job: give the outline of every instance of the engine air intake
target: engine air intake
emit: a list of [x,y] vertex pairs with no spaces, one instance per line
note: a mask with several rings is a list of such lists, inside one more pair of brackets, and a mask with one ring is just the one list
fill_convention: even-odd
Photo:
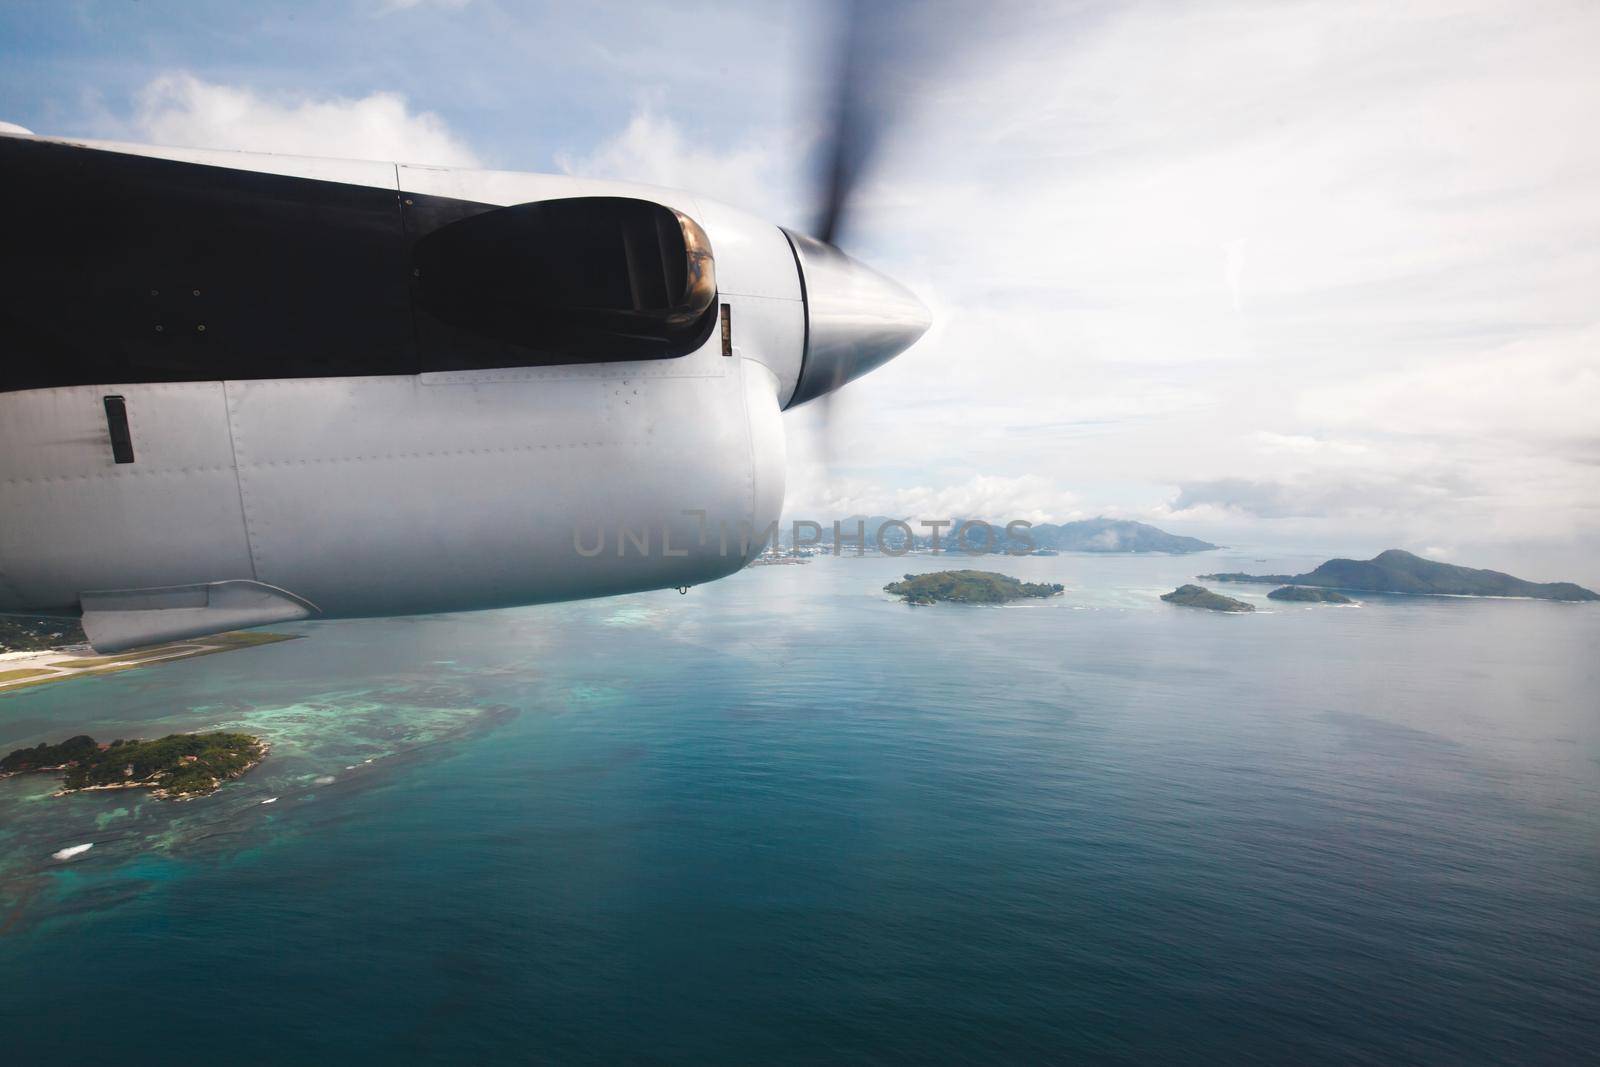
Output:
[[701,227],[681,213],[650,201],[612,197],[583,197],[521,204],[488,211],[444,225],[416,242],[413,255],[418,309],[447,329],[418,331],[425,364],[436,367],[454,351],[471,350],[456,333],[536,351],[559,352],[569,362],[667,358],[685,354],[703,344],[715,323],[716,280],[709,243]]

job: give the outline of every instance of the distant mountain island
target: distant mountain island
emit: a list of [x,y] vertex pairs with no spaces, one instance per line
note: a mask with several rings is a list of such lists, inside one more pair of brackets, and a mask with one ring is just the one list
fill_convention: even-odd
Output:
[[1253,605],[1215,593],[1203,587],[1191,584],[1186,584],[1169,593],[1161,595],[1161,600],[1180,606],[1192,607],[1225,612],[1253,612],[1255,609]]
[[993,572],[970,570],[956,570],[904,576],[904,581],[890,583],[884,587],[885,591],[902,598],[910,605],[927,605],[942,601],[962,603],[997,604],[1024,598],[1045,598],[1061,594],[1065,588],[1059,583],[1027,583],[1006,575]]
[[1029,532],[1038,547],[1066,551],[1117,553],[1155,553],[1184,554],[1212,550],[1218,546],[1194,537],[1173,534],[1144,523],[1100,517],[1057,525],[1045,523],[1034,526]]
[[[1006,521],[957,518],[938,530],[940,551],[958,551],[966,547],[1002,554],[1024,554],[1030,550],[1046,554],[1061,552],[1187,554],[1215,549],[1220,546],[1193,537],[1172,534],[1145,523],[1101,517],[1058,524],[1038,523],[1012,537],[1007,534]],[[877,547],[879,530],[883,528],[882,543],[893,552],[905,547],[905,530],[893,523],[905,522],[912,529],[912,549],[925,550],[933,548],[933,533],[919,521],[881,516],[853,515],[840,521],[842,537],[854,537],[860,522],[869,549]],[[832,550],[832,529],[824,527],[821,545]],[[980,525],[965,530],[970,524],[987,522],[993,532],[993,541]],[[853,551],[854,541],[841,545],[844,552]]]
[[1234,572],[1198,576],[1201,580],[1318,587],[1358,591],[1439,595],[1515,597],[1573,602],[1600,600],[1600,594],[1570,582],[1534,583],[1492,570],[1469,568],[1428,560],[1403,550],[1390,549],[1367,561],[1331,559],[1312,571],[1301,575],[1253,575]]

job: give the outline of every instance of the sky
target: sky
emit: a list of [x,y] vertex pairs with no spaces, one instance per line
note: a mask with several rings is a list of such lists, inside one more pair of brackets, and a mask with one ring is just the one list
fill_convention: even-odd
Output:
[[[842,240],[848,251],[913,288],[934,311],[935,327],[910,352],[839,393],[826,434],[811,407],[788,413],[790,513],[824,518],[853,512],[1057,520],[1113,514],[1247,548],[1362,557],[1397,546],[1447,561],[1600,584],[1600,124],[1600,5],[1589,2],[1286,0],[931,3],[881,21],[873,55],[884,107],[883,133]],[[506,0],[326,0],[317,4],[23,1],[0,6],[0,118],[48,134],[593,175],[691,188],[804,230],[815,213],[814,181],[838,43],[836,9],[824,3],[511,3]]]

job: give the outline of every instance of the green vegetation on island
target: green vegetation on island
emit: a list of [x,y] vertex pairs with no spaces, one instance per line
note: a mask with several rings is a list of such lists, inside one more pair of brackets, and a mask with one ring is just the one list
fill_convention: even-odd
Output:
[[0,653],[26,651],[45,651],[86,642],[87,638],[76,618],[20,617],[0,617]]
[[1215,593],[1203,587],[1187,583],[1170,593],[1161,595],[1162,600],[1176,605],[1225,612],[1253,612],[1255,609],[1253,605]]
[[1570,582],[1536,583],[1491,570],[1469,568],[1428,560],[1402,550],[1390,549],[1367,561],[1333,559],[1305,574],[1291,576],[1232,573],[1199,575],[1202,580],[1300,585],[1361,591],[1440,595],[1517,597],[1563,601],[1600,601],[1600,594]]
[[1203,581],[1287,585],[1298,580],[1297,576],[1289,575],[1253,575],[1241,572],[1220,572],[1222,573],[1202,574],[1195,576]]
[[35,747],[15,750],[0,760],[0,774],[62,769],[69,764],[95,755],[99,750],[95,741],[87,735],[78,735],[60,743],[53,745],[42,742]]
[[1266,595],[1270,599],[1282,601],[1339,604],[1353,604],[1354,602],[1350,597],[1330,589],[1290,585],[1273,590]]
[[216,732],[171,735],[155,740],[116,740],[102,746],[84,734],[55,745],[42,743],[34,747],[15,750],[0,761],[0,775],[27,772],[63,772],[63,792],[92,789],[147,788],[158,798],[184,799],[213,792],[226,780],[237,778],[258,764],[267,755],[268,747],[261,739],[242,733]]
[[962,603],[996,604],[1024,598],[1043,598],[1061,594],[1065,587],[1057,583],[1028,583],[999,573],[973,570],[956,570],[904,575],[904,581],[890,583],[884,587],[885,591],[903,598],[908,605],[927,605],[942,601]]

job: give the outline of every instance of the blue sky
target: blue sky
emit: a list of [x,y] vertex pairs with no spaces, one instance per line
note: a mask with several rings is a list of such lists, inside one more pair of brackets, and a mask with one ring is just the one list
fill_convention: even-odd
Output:
[[131,0],[91,3],[53,1],[0,6],[0,93],[11,121],[54,134],[86,136],[122,133],[141,89],[162,72],[184,71],[212,84],[246,87],[265,95],[360,98],[377,91],[400,92],[419,110],[435,113],[493,168],[550,171],[561,153],[586,150],[623,127],[645,103],[712,146],[742,140],[754,129],[787,125],[801,117],[807,101],[795,98],[794,69],[821,28],[803,7],[777,4],[553,4],[348,2],[256,5],[208,0]]
[[[1544,578],[1600,579],[1600,142],[1600,6],[1582,2],[1484,0],[1051,3],[923,4],[883,60],[901,73],[891,134],[867,181],[849,249],[913,287],[935,309],[936,327],[913,351],[840,394],[835,470],[824,472],[813,413],[791,414],[790,505],[822,516],[852,510],[1064,519],[1109,512],[1236,544],[1365,555],[1392,545]],[[829,6],[814,4],[515,4],[485,0],[339,0],[308,6],[175,2],[57,3],[0,6],[0,118],[46,133],[580,173],[679,185],[741,204],[786,224],[804,224],[830,36]]]

